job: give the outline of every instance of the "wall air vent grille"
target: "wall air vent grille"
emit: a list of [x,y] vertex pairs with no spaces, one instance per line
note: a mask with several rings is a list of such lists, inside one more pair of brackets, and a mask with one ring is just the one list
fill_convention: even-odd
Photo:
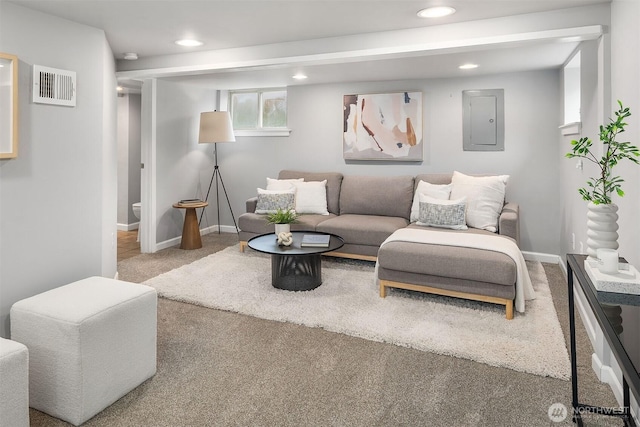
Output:
[[33,65],[33,102],[37,103],[68,106],[76,106],[76,73],[72,71],[62,70],[41,66]]

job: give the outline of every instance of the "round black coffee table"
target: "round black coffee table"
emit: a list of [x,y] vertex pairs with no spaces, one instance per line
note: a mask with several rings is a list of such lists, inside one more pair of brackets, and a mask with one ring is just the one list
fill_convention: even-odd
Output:
[[[338,236],[332,234],[307,231],[293,231],[293,244],[289,246],[278,246],[275,233],[265,234],[251,238],[248,242],[248,246],[257,251],[270,254],[272,267],[272,285],[276,288],[293,291],[305,291],[314,289],[322,284],[321,267],[321,254],[339,249],[344,245],[344,241]],[[325,247],[301,247],[302,236],[310,234],[323,235],[330,235],[329,245]]]

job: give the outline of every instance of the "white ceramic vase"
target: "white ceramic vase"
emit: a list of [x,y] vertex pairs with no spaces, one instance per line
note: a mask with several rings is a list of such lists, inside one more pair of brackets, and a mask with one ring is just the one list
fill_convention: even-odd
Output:
[[603,248],[618,249],[618,223],[617,225],[618,216],[617,211],[619,207],[615,204],[595,204],[589,201],[588,205],[587,224],[587,253],[590,258],[597,258],[596,254],[597,248]]
[[282,232],[290,232],[290,224],[275,224],[275,234],[278,235]]

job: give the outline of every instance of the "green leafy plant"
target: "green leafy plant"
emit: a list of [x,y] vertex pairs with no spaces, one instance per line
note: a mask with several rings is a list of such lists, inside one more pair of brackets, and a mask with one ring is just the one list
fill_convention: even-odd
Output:
[[624,107],[621,101],[618,102],[620,109],[615,112],[615,120],[611,119],[606,126],[600,125],[599,139],[604,145],[605,151],[599,160],[591,151],[592,141],[587,137],[571,141],[572,151],[566,154],[566,158],[580,158],[585,159],[597,165],[601,171],[598,177],[591,177],[587,182],[588,188],[582,188],[578,190],[583,199],[598,204],[612,204],[611,196],[615,191],[621,198],[625,195],[620,185],[625,181],[619,176],[612,176],[612,170],[622,159],[627,159],[639,165],[640,150],[629,142],[621,142],[615,141],[619,134],[623,133],[627,124],[624,120],[631,115],[628,108]]
[[290,209],[286,210],[279,209],[274,213],[267,214],[267,221],[271,224],[289,224],[297,222],[297,215],[295,211]]

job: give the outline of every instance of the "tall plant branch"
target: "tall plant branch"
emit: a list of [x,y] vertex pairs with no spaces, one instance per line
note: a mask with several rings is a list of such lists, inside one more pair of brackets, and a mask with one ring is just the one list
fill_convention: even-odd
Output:
[[600,169],[600,179],[589,178],[587,183],[591,190],[584,188],[578,190],[584,200],[590,201],[596,204],[611,204],[611,193],[615,191],[620,197],[625,196],[620,184],[625,181],[618,176],[612,176],[612,169],[623,159],[628,159],[634,163],[639,164],[640,150],[628,142],[617,142],[616,138],[625,131],[627,124],[624,120],[631,115],[629,109],[618,100],[619,110],[615,112],[616,120],[610,119],[606,126],[601,125],[599,134],[600,140],[606,148],[604,155],[599,159],[591,152],[592,142],[587,136],[571,142],[573,150],[565,156],[569,158],[578,157],[589,161],[597,165]]

